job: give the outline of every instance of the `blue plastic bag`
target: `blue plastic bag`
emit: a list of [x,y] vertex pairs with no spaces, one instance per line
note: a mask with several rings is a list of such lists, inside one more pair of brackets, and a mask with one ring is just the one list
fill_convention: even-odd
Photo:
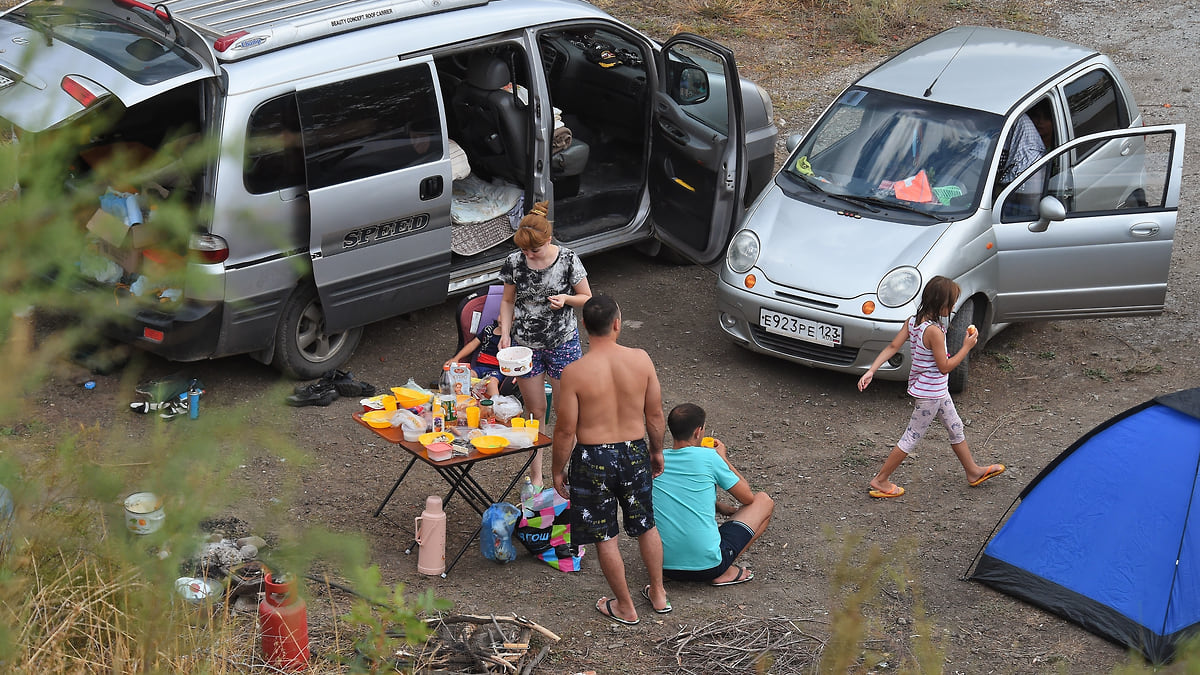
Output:
[[515,526],[521,516],[521,510],[509,503],[497,503],[489,507],[482,516],[482,530],[480,536],[481,551],[484,557],[495,562],[504,563],[510,562],[516,558],[516,549],[512,541]]

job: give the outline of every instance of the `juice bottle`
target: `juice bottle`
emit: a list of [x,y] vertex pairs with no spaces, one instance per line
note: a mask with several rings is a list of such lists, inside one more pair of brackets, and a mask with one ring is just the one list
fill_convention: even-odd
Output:
[[432,397],[431,405],[432,415],[432,420],[431,431],[439,433],[445,431],[445,413],[436,395]]

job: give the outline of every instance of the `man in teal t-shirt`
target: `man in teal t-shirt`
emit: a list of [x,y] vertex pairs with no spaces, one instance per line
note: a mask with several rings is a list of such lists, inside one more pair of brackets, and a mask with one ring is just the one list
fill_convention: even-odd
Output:
[[[724,443],[714,439],[714,447],[702,447],[706,413],[695,404],[681,404],[670,411],[667,421],[675,446],[664,451],[665,471],[654,479],[653,494],[654,517],[663,543],[665,577],[681,581],[703,581],[719,586],[742,583],[753,578],[751,571],[732,563],[766,529],[774,508],[774,501],[763,492],[754,493],[747,482],[730,463]],[[739,509],[717,501],[717,486],[727,491],[742,505]],[[716,517],[718,511],[729,519],[719,526]]]

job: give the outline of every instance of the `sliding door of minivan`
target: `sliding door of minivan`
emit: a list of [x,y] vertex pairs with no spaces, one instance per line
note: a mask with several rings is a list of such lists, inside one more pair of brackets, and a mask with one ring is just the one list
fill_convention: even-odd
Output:
[[326,320],[326,331],[334,332],[442,302],[447,294],[451,258],[450,237],[451,172],[440,95],[431,58],[403,62],[393,60],[308,82],[297,91],[301,120],[311,224],[309,248],[314,278]]

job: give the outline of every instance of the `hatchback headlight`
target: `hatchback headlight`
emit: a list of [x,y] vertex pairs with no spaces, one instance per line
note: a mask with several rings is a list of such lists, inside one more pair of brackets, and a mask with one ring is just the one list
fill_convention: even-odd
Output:
[[902,267],[891,271],[880,282],[877,289],[877,297],[882,304],[888,307],[899,307],[909,302],[917,295],[921,288],[921,275],[917,269],[910,267]]
[[755,266],[759,257],[761,249],[759,239],[753,231],[742,229],[734,236],[729,246],[727,256],[727,264],[732,271],[739,274],[745,273]]

